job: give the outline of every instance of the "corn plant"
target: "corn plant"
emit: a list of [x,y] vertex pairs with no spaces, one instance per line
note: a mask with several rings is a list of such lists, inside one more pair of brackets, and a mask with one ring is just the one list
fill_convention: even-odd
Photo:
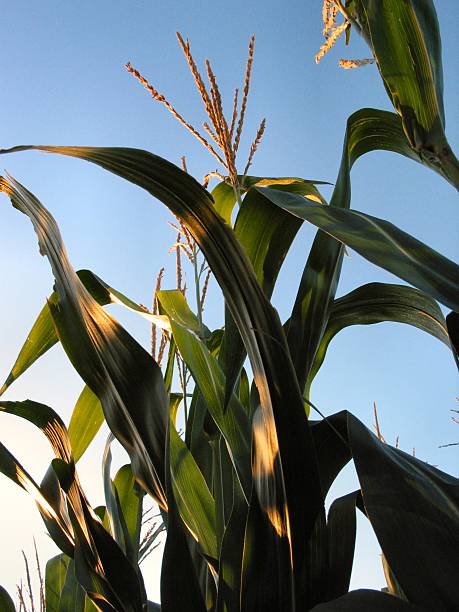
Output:
[[[262,120],[242,173],[237,170],[237,155],[248,97],[254,44],[251,40],[241,103],[236,90],[231,116],[225,119],[221,96],[211,65],[207,63],[208,86],[201,77],[187,41],[178,37],[208,114],[205,138],[129,63],[126,68],[202,142],[222,166],[219,184],[210,192],[184,170],[147,151],[123,148],[19,146],[1,153],[35,149],[87,160],[145,189],[174,213],[185,241],[176,250],[189,250],[195,273],[196,315],[179,282],[177,290],[157,290],[153,312],[147,311],[89,270],[73,271],[54,218],[31,192],[9,175],[0,184],[14,207],[29,217],[38,236],[41,253],[48,258],[55,280],[54,290],[40,314],[4,386],[3,391],[55,343],[60,342],[86,386],[76,406],[69,430],[51,408],[31,402],[0,402],[0,408],[35,423],[49,439],[56,456],[39,486],[6,448],[0,445],[0,470],[33,495],[49,532],[63,553],[48,564],[46,582],[50,586],[47,610],[71,610],[138,611],[159,608],[148,600],[139,566],[138,517],[122,499],[133,495],[134,486],[157,501],[167,530],[161,577],[161,611],[226,612],[332,610],[454,610],[459,598],[456,557],[459,544],[459,481],[378,438],[346,410],[314,420],[310,389],[335,334],[350,325],[395,321],[415,326],[442,341],[457,360],[459,293],[459,266],[389,222],[351,209],[351,168],[359,157],[378,148],[395,152],[433,169],[458,188],[458,164],[445,138],[443,113],[440,39],[434,6],[430,0],[324,2],[326,46],[351,27],[365,37],[397,113],[365,108],[348,118],[338,178],[329,204],[321,195],[319,183],[294,177],[255,177],[247,174],[266,125]],[[90,508],[74,467],[104,420],[131,458],[121,489],[108,478],[105,515]],[[383,551],[389,593],[368,590],[349,591],[355,544],[357,509],[369,519]],[[270,300],[282,263],[303,220],[319,228],[302,272],[290,318],[282,323]],[[125,305],[166,330],[169,345],[164,369],[103,307],[113,301]],[[409,284],[369,283],[336,300],[345,245]],[[203,322],[198,249],[215,277],[225,300],[225,327],[210,331]],[[324,497],[347,462],[353,461],[361,488],[333,501],[326,514]],[[185,435],[177,433],[179,411],[185,414]],[[5,611],[15,609],[6,592],[0,591]],[[177,362],[182,375],[182,393],[175,391]],[[445,320],[437,301],[453,311]],[[334,25],[339,12],[344,14],[343,26]],[[194,384],[185,387],[189,372]]]

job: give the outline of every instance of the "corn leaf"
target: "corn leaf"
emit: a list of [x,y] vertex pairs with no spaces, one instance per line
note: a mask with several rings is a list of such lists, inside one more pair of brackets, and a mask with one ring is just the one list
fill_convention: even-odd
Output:
[[326,575],[328,584],[326,594],[328,599],[334,599],[348,592],[351,578],[354,557],[356,534],[356,507],[357,499],[360,495],[360,491],[356,491],[347,495],[335,499],[330,507],[327,518],[328,546],[328,566]]
[[108,425],[130,456],[136,477],[145,489],[154,496],[163,509],[167,507],[164,489],[164,454],[166,423],[168,416],[168,402],[160,369],[150,356],[92,297],[79,280],[68,260],[57,225],[52,217],[34,196],[12,178],[10,183],[3,180],[2,188],[8,192],[14,206],[30,218],[39,237],[40,251],[48,256],[56,281],[57,305],[50,304],[51,312],[62,343],[72,363],[83,379],[100,399]]
[[[285,572],[287,582],[291,571],[295,574],[295,600],[299,608],[304,607],[308,599],[303,578],[305,571],[305,550],[307,537],[313,528],[318,514],[323,511],[323,503],[309,428],[304,416],[303,401],[288,354],[285,338],[278,316],[264,295],[255,277],[248,261],[227,225],[215,211],[208,193],[192,178],[172,164],[148,152],[133,149],[68,147],[41,147],[42,150],[83,158],[121,176],[142,187],[163,201],[185,224],[201,249],[221,288],[227,304],[243,338],[251,363],[261,402],[262,415],[259,422],[255,450],[256,487],[262,506],[281,527],[281,532],[289,534],[278,538],[277,545],[291,547],[292,566],[279,566],[278,571]],[[105,415],[112,430],[116,428]],[[91,365],[91,375],[98,369]],[[25,150],[22,146],[13,150]],[[122,354],[124,347],[118,347]]]
[[49,559],[46,565],[45,576],[45,590],[46,608],[47,612],[60,612],[60,603],[61,593],[65,583],[68,568],[71,558],[63,554],[60,554]]
[[77,401],[73,410],[68,430],[75,462],[79,460],[86,450],[100,429],[104,421],[104,413],[99,399],[86,384]]
[[251,485],[251,475],[250,471],[251,457],[251,432],[250,425],[246,412],[234,393],[229,401],[228,410],[224,411],[225,378],[216,359],[199,338],[196,333],[200,328],[199,322],[189,308],[183,295],[180,291],[162,291],[157,294],[160,303],[170,320],[173,336],[176,344],[202,394],[208,410],[226,441],[231,458],[239,476],[246,496],[250,497]]
[[402,2],[398,0],[346,0],[343,4],[352,22],[369,45],[375,58],[387,92],[403,123],[403,128],[411,147],[419,154],[425,164],[443,175],[450,183],[459,189],[459,164],[449,146],[444,132],[445,124],[443,101],[443,82],[440,33],[434,3],[430,0],[409,0]]
[[391,321],[411,325],[428,333],[443,342],[448,348],[452,348],[444,317],[437,303],[426,294],[416,289],[406,286],[381,283],[371,283],[362,286],[335,301],[331,307],[329,321],[321,341],[310,376],[309,384],[319,369],[325,357],[330,342],[339,331],[351,325],[365,325]]
[[360,483],[365,510],[394,576],[410,602],[439,612],[453,610],[459,599],[459,586],[455,561],[459,547],[459,480],[401,451],[381,442],[361,423],[349,413],[347,419],[350,445]]
[[[295,177],[267,177],[245,176],[238,176],[241,187],[240,191],[242,195],[251,188],[257,185],[262,186],[275,186],[281,188],[286,187],[290,190],[298,190],[297,192],[314,197],[317,202],[322,198],[315,185],[318,184],[327,184],[321,181],[310,181]],[[225,221],[230,226],[232,226],[232,215],[237,199],[235,191],[231,185],[222,181],[212,190],[211,194],[214,201],[214,206],[216,211]]]
[[[319,230],[312,245],[302,276],[287,330],[287,339],[300,386],[304,390],[312,368],[315,356],[328,320],[329,310],[335,295],[340,275],[344,246],[329,235]],[[346,128],[342,157],[338,176],[330,203],[333,207],[349,209],[351,199],[350,170],[360,156],[375,150],[393,151],[419,162],[421,158],[411,148],[404,134],[400,118],[393,113],[372,109],[361,109],[349,117]]]
[[295,215],[309,221],[355,250],[366,259],[396,275],[453,309],[459,309],[459,266],[387,221],[353,210],[344,210],[329,206],[324,206],[310,202],[296,195],[269,189],[260,190],[267,199]]
[[209,559],[216,561],[218,557],[216,534],[215,502],[192,456],[172,425],[171,426],[170,455],[172,484],[174,495],[180,515],[194,537],[198,541],[203,554]]
[[126,464],[118,470],[113,481],[113,485],[116,492],[116,497],[125,522],[129,539],[128,551],[132,551],[128,556],[133,564],[138,563],[139,559],[139,554],[140,538],[142,523],[142,513],[144,493],[136,483],[130,464]]

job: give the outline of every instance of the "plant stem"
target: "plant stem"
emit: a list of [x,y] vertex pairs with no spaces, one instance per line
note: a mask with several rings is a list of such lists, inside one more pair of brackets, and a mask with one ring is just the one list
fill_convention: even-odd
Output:
[[200,326],[202,326],[202,308],[201,304],[200,281],[200,275],[198,271],[198,250],[195,242],[193,242],[193,264],[195,287],[195,291],[197,310],[197,314]]

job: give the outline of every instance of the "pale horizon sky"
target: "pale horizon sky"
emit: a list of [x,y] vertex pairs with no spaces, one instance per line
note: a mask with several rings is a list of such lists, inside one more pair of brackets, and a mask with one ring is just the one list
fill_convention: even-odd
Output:
[[[199,180],[216,166],[213,159],[123,68],[128,60],[197,127],[206,118],[175,37],[176,29],[190,38],[192,51],[201,68],[206,57],[210,57],[227,105],[231,106],[233,88],[242,85],[249,35],[256,35],[254,68],[242,150],[247,151],[262,116],[267,118],[266,132],[250,173],[261,176],[292,176],[334,182],[338,171],[347,116],[364,106],[392,110],[375,65],[345,72],[337,66],[339,57],[369,57],[368,49],[353,31],[348,50],[342,39],[318,67],[313,58],[321,44],[321,2],[290,1],[287,12],[280,2],[201,0],[193,2],[81,0],[77,3],[48,0],[38,3],[16,0],[3,12],[2,134],[0,148],[26,144],[125,146],[147,149],[179,165],[182,154],[187,158],[188,170]],[[411,327],[390,323],[346,329],[333,340],[312,391],[312,399],[327,415],[346,408],[371,427],[373,402],[377,404],[381,427],[388,442],[400,436],[400,447],[453,474],[459,475],[458,447],[439,449],[440,445],[459,441],[459,429],[450,419],[458,395],[457,370],[450,352],[439,341]],[[157,272],[164,264],[167,270],[164,288],[174,288],[175,260],[167,251],[176,238],[166,223],[172,218],[164,206],[136,187],[84,162],[34,152],[1,157],[1,174],[7,171],[34,193],[55,216],[75,269],[88,268],[134,300],[149,305]],[[358,161],[352,172],[352,208],[390,221],[455,261],[459,260],[457,194],[442,178],[423,167],[394,154],[377,151]],[[4,285],[0,322],[0,384],[6,377],[29,330],[52,289],[53,281],[48,262],[38,254],[37,241],[30,222],[2,197],[0,238],[4,253],[0,265]],[[0,474],[1,519],[0,524],[0,582],[12,595],[24,574],[21,548],[31,560],[35,536],[42,563],[58,551],[47,536],[32,499]],[[38,362],[3,396],[10,400],[32,399],[51,405],[67,422],[82,386],[59,345]],[[442,33],[445,88],[446,132],[452,148],[459,154],[458,3],[435,1]],[[12,416],[0,414],[1,440],[39,482],[52,456],[48,443],[36,428]],[[304,224],[282,269],[273,300],[283,319],[288,317],[315,230]],[[359,536],[352,587],[384,587],[377,542],[363,519],[359,520]],[[371,281],[402,282],[351,252],[345,262],[338,295]],[[100,461],[106,434],[101,434],[78,466],[83,485],[94,506],[103,501]],[[109,309],[146,348],[151,334],[147,322],[114,306]],[[159,551],[143,567],[149,598],[159,601]],[[221,302],[214,282],[204,318],[210,328],[222,326]],[[357,488],[352,470],[346,468],[332,492],[338,496]],[[329,198],[331,187],[324,187],[324,196]],[[126,460],[120,451],[117,465]]]

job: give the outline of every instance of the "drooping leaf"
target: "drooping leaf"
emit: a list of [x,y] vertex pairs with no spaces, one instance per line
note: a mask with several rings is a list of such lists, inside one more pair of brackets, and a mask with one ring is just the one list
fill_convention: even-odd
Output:
[[[343,245],[331,236],[319,230],[315,238],[304,269],[287,329],[287,339],[301,390],[303,390],[309,377],[316,353],[328,320],[329,310],[335,295],[340,275],[343,255]],[[404,134],[400,118],[395,114],[374,109],[361,109],[350,116],[347,122],[339,173],[330,203],[332,207],[349,209],[351,199],[351,187],[350,174],[352,166],[360,156],[375,150],[386,150],[396,152],[419,162],[420,158],[411,148]]]
[[349,413],[347,417],[350,444],[361,488],[365,509],[385,556],[396,579],[409,601],[423,607],[441,612],[453,610],[459,599],[456,562],[459,545],[459,480],[401,451],[381,442],[361,423]]
[[436,302],[427,295],[417,289],[400,285],[381,283],[371,283],[362,286],[335,301],[331,307],[329,320],[317,353],[310,377],[310,382],[320,367],[325,357],[329,345],[334,336],[343,329],[351,325],[365,325],[391,321],[409,324],[430,334],[444,343],[448,348],[452,348],[444,317]]
[[440,173],[452,184],[459,188],[459,164],[449,146],[444,132],[445,124],[443,101],[443,82],[440,33],[434,4],[432,0],[409,0],[402,2],[391,0],[380,2],[376,0],[346,0],[343,4],[354,25],[369,45],[375,58],[389,98],[402,119],[404,131],[411,146],[420,156],[425,164]]
[[154,496],[163,508],[167,507],[164,491],[164,449],[168,403],[160,369],[150,356],[91,296],[80,281],[70,265],[56,224],[53,218],[33,195],[13,179],[9,182],[2,179],[1,188],[7,192],[14,206],[30,218],[39,237],[40,251],[48,256],[56,281],[57,304],[49,306],[62,344],[74,366],[86,383],[100,399],[108,425],[129,454],[136,477],[145,489]]
[[67,553],[72,554],[74,543],[73,534],[67,523],[66,518],[60,512],[60,508],[55,506],[52,499],[49,498],[17,460],[0,441],[0,471],[28,493],[33,498],[48,529],[53,535],[53,539],[60,548]]
[[[295,599],[299,609],[307,603],[304,580],[306,539],[314,526],[318,513],[323,512],[323,503],[309,428],[304,416],[304,407],[278,316],[264,295],[245,256],[229,228],[215,211],[208,193],[190,176],[165,160],[144,151],[131,149],[69,147],[41,147],[42,150],[83,158],[121,176],[142,187],[163,201],[186,225],[202,251],[223,292],[227,304],[243,338],[251,363],[261,402],[262,412],[255,452],[257,460],[257,491],[265,511],[275,512],[277,518],[288,530],[287,546],[291,546],[292,567],[277,567],[283,572],[295,574]],[[306,490],[309,502],[305,503]],[[13,150],[25,150],[22,146]],[[308,464],[309,470],[302,469]],[[278,542],[283,546],[284,539]]]
[[324,206],[310,202],[296,195],[263,188],[261,192],[272,202],[295,215],[309,221],[352,248],[368,260],[396,275],[453,309],[459,309],[459,266],[424,244],[387,221],[353,210],[345,210],[330,206]]
[[[52,467],[67,498],[67,508],[73,530],[69,531],[66,512],[64,517],[60,511],[60,506],[54,496],[47,495],[48,504],[44,505],[38,488],[9,453],[5,452],[0,456],[7,475],[34,495],[47,525],[52,521],[53,525],[57,523],[63,533],[69,533],[68,538],[71,544],[71,553],[74,557],[76,577],[78,581],[94,602],[106,601],[108,607],[102,609],[111,609],[129,612],[142,612],[143,601],[146,597],[142,578],[139,571],[128,560],[121,549],[111,537],[88,504],[87,500],[79,484],[71,454],[70,442],[66,428],[59,416],[48,406],[27,400],[23,402],[0,402],[0,408],[30,421],[42,430],[50,442],[57,458],[53,460]],[[14,479],[12,469],[16,472]],[[61,543],[54,538],[57,544]]]
[[[5,382],[0,390],[0,395],[4,393],[9,386],[24,372],[42,355],[57,342],[57,336],[50,312],[48,302],[43,308],[33,326]],[[56,295],[52,294],[48,301],[56,300]]]

